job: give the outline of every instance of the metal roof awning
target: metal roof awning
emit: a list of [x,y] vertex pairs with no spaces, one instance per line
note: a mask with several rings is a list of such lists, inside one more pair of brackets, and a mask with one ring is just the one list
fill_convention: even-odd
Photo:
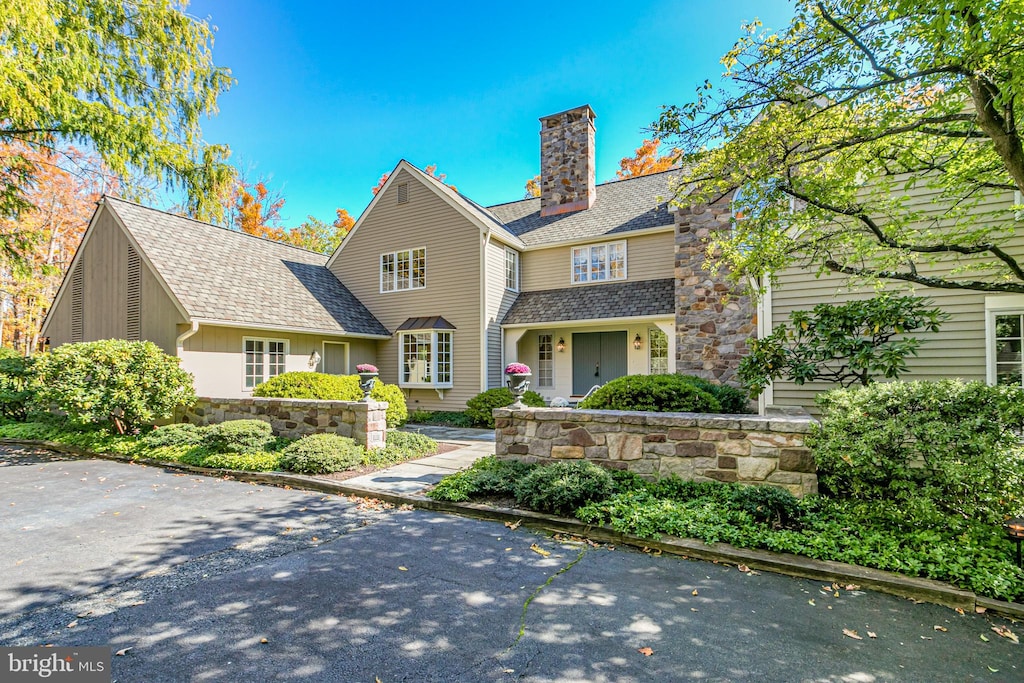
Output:
[[430,317],[412,317],[408,319],[399,326],[396,331],[425,330],[454,330],[457,328],[441,316],[432,316]]

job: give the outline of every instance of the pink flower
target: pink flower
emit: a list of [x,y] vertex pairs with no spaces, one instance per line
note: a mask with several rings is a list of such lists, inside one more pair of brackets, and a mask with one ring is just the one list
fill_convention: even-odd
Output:
[[355,367],[358,373],[378,373],[378,368],[371,364],[359,364]]
[[526,365],[518,362],[514,362],[507,365],[505,369],[505,374],[532,374],[531,369]]

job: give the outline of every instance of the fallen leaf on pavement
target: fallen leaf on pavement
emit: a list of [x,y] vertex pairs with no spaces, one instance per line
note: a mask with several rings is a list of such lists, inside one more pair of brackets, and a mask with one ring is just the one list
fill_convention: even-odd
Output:
[[989,642],[989,638],[984,635],[985,634],[980,634],[980,639],[984,642]]
[[645,656],[649,656],[653,655],[653,650],[649,647],[643,647],[636,650],[640,653]]
[[861,589],[859,585],[852,584],[848,584],[845,586],[845,590],[849,591],[853,591]]
[[692,592],[693,597],[698,595],[698,592],[695,588]]
[[999,670],[994,668],[990,666],[987,666],[988,670],[993,673],[997,673]]
[[947,628],[939,625],[935,625],[934,627],[933,625],[933,630],[943,632],[947,632],[948,630]]
[[963,609],[958,607],[959,608],[955,608],[955,610],[958,614],[962,616],[966,614],[965,613]]
[[737,567],[738,571],[745,573],[750,571],[749,567],[743,564],[738,564]]
[[986,612],[987,608],[979,606],[975,606],[975,612],[978,614],[982,614]]
[[853,639],[860,640],[864,639],[854,630],[844,628],[842,631],[843,635]]
[[868,637],[872,639],[876,639],[877,638],[877,634],[876,633],[871,631],[867,631],[866,633]]
[[809,599],[808,602],[809,605],[814,606],[816,605],[814,599]]
[[521,519],[513,523],[511,522],[504,522],[505,526],[513,530],[517,529],[520,525],[521,525],[522,521]]
[[133,649],[133,647],[127,647],[114,652],[115,656],[125,656],[129,651]]
[[1019,637],[1008,628],[1002,625],[991,626],[991,630],[1001,636],[1010,640],[1015,643],[1019,643]]
[[67,624],[67,628],[75,628],[78,624],[78,620],[76,619]]
[[398,569],[401,571],[408,571],[407,567],[403,566],[399,566]]
[[543,556],[544,557],[548,557],[551,553],[541,548],[535,544],[530,545],[530,550]]
[[266,639],[265,637],[260,639],[260,643],[262,644],[266,644],[269,642],[267,638]]

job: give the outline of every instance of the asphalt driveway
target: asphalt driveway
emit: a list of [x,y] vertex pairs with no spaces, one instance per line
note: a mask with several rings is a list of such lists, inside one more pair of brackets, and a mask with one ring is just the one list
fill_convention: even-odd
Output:
[[108,645],[125,653],[112,659],[116,681],[527,681],[1017,681],[1024,680],[1024,649],[990,630],[1004,625],[1024,637],[1024,627],[987,615],[966,614],[879,594],[706,563],[556,539],[494,523],[352,501],[336,496],[252,485],[106,461],[73,460],[5,448],[0,457],[0,644]]

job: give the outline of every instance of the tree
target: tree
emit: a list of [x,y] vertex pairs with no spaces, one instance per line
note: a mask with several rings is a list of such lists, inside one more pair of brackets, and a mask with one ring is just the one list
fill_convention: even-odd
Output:
[[355,219],[344,209],[338,208],[336,212],[337,217],[333,223],[329,224],[311,215],[297,228],[293,228],[288,232],[287,241],[297,246],[310,250],[328,254],[333,252],[341,243],[355,224]]
[[[55,151],[68,142],[92,148],[114,174],[126,179],[138,174],[186,190],[189,204],[200,216],[211,210],[208,193],[222,182],[227,148],[203,143],[200,127],[201,118],[216,113],[216,98],[233,83],[229,70],[215,65],[212,58],[213,30],[208,23],[185,14],[185,0],[78,0],[69,3],[50,0],[0,0],[0,143],[20,143],[20,147],[7,146],[0,160],[0,217],[12,218],[31,206],[31,188],[36,179],[36,169],[20,150]],[[3,242],[10,258],[18,258],[18,252]]]
[[673,149],[666,155],[658,156],[658,150],[661,140],[657,139],[645,139],[641,145],[635,151],[634,156],[621,158],[620,169],[615,173],[619,179],[623,179],[642,176],[669,170],[677,165],[681,153],[679,149]]
[[277,193],[271,194],[265,181],[261,179],[252,184],[239,179],[232,209],[234,227],[244,233],[285,242],[284,232],[276,224],[281,221],[280,210],[286,201]]
[[[446,174],[437,174],[437,164],[434,164],[428,165],[422,170],[427,174],[435,178],[443,184],[446,179]],[[384,173],[376,184],[371,190],[373,195],[377,195],[389,178],[391,173]],[[449,184],[447,186],[456,191],[457,190],[456,186]]]
[[[716,89],[705,81],[690,104],[667,107],[654,125],[659,137],[677,139],[687,159],[676,202],[686,206],[714,201],[741,187],[744,219],[712,240],[736,278],[770,276],[789,266],[809,267],[819,274],[833,272],[868,281],[884,279],[934,287],[1024,293],[1024,268],[1007,247],[1016,222],[1011,208],[991,201],[994,193],[1024,189],[1024,149],[1021,135],[1024,105],[1024,0],[797,0],[793,21],[781,32],[766,32],[757,21],[745,26],[746,33],[724,57],[726,88]],[[932,193],[935,203],[915,201],[922,193]]]

